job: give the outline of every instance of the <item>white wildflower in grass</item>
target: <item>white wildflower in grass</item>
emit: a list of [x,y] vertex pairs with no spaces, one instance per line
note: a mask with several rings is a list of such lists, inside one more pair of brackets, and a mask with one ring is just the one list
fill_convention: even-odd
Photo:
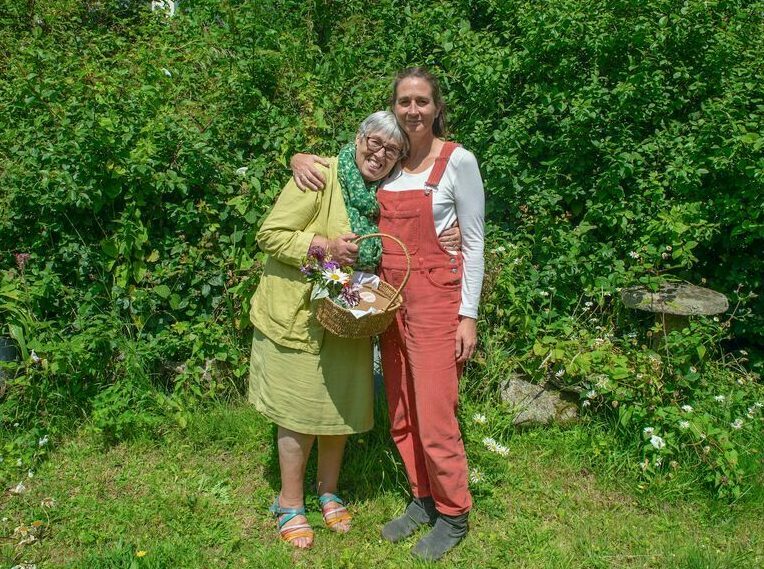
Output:
[[509,456],[510,452],[508,448],[502,445],[490,437],[485,437],[482,442],[488,450],[495,453],[505,457]]
[[661,457],[657,457],[654,462],[654,466],[657,468],[661,467],[663,462],[663,458]]
[[724,402],[726,398],[724,395],[716,395],[715,397],[714,395],[714,400],[718,402]]
[[588,400],[586,400],[582,403],[582,407],[584,407],[585,408],[590,406],[591,404],[592,403]]
[[513,260],[513,264],[517,265],[521,264],[522,260],[522,259],[518,257]]
[[484,425],[487,423],[487,419],[485,415],[481,413],[475,413],[472,418],[473,422],[479,424]]
[[18,458],[16,462],[16,465],[19,467],[21,467],[23,463],[21,458]]
[[709,446],[704,446],[702,450],[704,454],[709,454],[711,450],[711,447]]
[[593,302],[589,301],[586,301],[584,305],[587,309],[592,307],[593,306]]
[[741,418],[737,418],[734,422],[730,423],[730,426],[734,429],[738,430],[742,428],[744,423],[744,422]]
[[36,364],[40,362],[42,360],[41,359],[36,353],[33,349],[32,352],[30,354],[30,358],[32,362]]
[[629,257],[630,257],[634,259],[639,259],[640,257],[639,253],[638,253],[634,251],[631,251],[628,253]]
[[680,421],[679,424],[680,429],[682,429],[684,430],[689,428],[690,424],[688,421]]
[[498,246],[491,251],[494,253],[502,253],[506,251],[506,248],[503,246]]
[[719,322],[719,318],[715,316],[713,318],[714,323],[715,322]]
[[646,427],[643,429],[643,433],[647,436],[649,436],[653,434],[655,429],[652,427]]
[[655,448],[659,450],[665,447],[666,443],[665,443],[664,439],[659,436],[655,435],[652,435],[650,439],[650,444]]
[[557,378],[561,378],[565,373],[565,369],[563,368],[554,373]]
[[739,353],[743,356],[747,356],[748,354],[748,352],[744,350],[739,350]]
[[754,407],[761,409],[764,405],[760,402],[755,402],[754,405]]
[[539,295],[543,297],[547,297],[549,296],[549,292],[545,291],[541,291],[540,290]]
[[469,468],[469,480],[470,484],[478,484],[484,481],[485,478],[483,473],[479,469],[475,468]]
[[337,268],[330,270],[324,270],[323,275],[324,279],[329,283],[335,282],[343,285],[349,281],[350,277],[351,276]]
[[697,372],[697,369],[695,367],[691,366],[689,368],[690,373],[694,373],[693,374]]
[[49,439],[48,435],[45,435],[39,439],[38,440],[38,446],[41,447],[42,447],[48,444],[49,440]]
[[672,247],[671,245],[667,245],[665,249],[666,249],[666,251],[670,252],[672,251]]
[[235,171],[236,175],[241,176],[242,176],[246,175],[248,171],[248,167],[240,167]]
[[27,477],[31,479],[32,478],[34,478],[35,473],[31,470],[29,470],[27,474]]
[[587,399],[592,399],[596,397],[597,396],[597,392],[594,390],[588,390],[585,395]]
[[749,407],[747,410],[746,416],[750,419],[752,419],[756,416],[754,415],[756,410],[754,407]]
[[161,70],[164,74],[164,75],[168,77],[172,77],[172,73],[166,68],[161,68]]
[[14,495],[22,495],[27,491],[26,486],[22,483],[24,482],[19,482],[14,488],[10,489],[10,493]]
[[681,410],[686,413],[690,413],[693,411],[693,407],[690,405],[686,404],[681,406]]

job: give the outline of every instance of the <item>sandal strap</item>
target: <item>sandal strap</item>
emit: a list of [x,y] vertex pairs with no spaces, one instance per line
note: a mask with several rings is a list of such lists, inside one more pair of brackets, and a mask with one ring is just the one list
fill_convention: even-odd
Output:
[[[279,504],[279,497],[277,496],[268,510],[277,518],[277,523],[279,531],[282,531],[282,527],[298,516],[305,516],[305,506],[297,507],[284,507]],[[299,525],[291,526],[288,529],[300,527],[311,527],[308,525],[303,524]]]
[[334,494],[330,493],[325,493],[319,496],[319,501],[322,507],[326,505],[327,503],[331,502],[335,502],[343,506],[345,505],[344,501]]
[[[326,493],[318,497],[322,508],[322,515],[327,526],[331,529],[340,524],[351,521],[352,517],[345,506],[344,501],[332,493]],[[329,507],[330,503],[339,504],[334,507]]]
[[[278,515],[277,524],[279,531],[281,531],[283,527],[298,516],[305,514],[291,513],[284,513]],[[298,525],[290,526],[291,527],[299,527]],[[310,527],[309,525],[305,527]]]
[[273,515],[277,517],[284,514],[299,515],[305,515],[305,509],[304,505],[300,507],[282,507],[279,503],[279,497],[277,496],[274,501],[269,510]]
[[304,524],[297,525],[282,529],[279,529],[279,535],[282,540],[289,543],[301,538],[308,538],[312,541],[314,537],[314,532],[310,525]]
[[283,507],[279,504],[279,497],[277,496],[268,510],[277,518],[277,528],[281,539],[289,543],[301,538],[313,539],[314,535],[312,527],[307,523],[299,523],[286,527],[287,524],[298,516],[305,516],[305,506],[295,508]]
[[338,524],[348,521],[352,520],[352,517],[345,507],[341,507],[328,511],[323,511],[323,517],[326,524],[331,528]]

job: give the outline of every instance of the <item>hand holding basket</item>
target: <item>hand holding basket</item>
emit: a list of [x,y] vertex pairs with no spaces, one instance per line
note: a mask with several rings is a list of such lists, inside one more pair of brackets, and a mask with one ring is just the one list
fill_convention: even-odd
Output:
[[397,238],[388,234],[375,233],[361,236],[356,239],[356,243],[365,239],[377,237],[390,239],[396,242],[403,250],[407,263],[406,273],[398,289],[380,279],[379,286],[375,289],[363,284],[362,289],[375,295],[377,299],[372,305],[380,311],[368,314],[358,318],[348,309],[340,306],[327,298],[319,299],[316,313],[316,317],[320,324],[328,331],[338,336],[348,338],[359,338],[368,337],[380,334],[389,326],[402,302],[400,294],[409,279],[411,266],[410,256],[404,244]]

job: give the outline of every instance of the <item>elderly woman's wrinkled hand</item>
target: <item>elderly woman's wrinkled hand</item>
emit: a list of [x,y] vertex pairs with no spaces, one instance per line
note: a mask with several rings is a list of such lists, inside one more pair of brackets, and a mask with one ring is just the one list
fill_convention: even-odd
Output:
[[321,172],[315,167],[317,163],[329,168],[329,162],[326,158],[313,154],[305,154],[299,153],[294,155],[290,161],[290,165],[294,179],[299,189],[303,191],[318,191],[324,189],[326,182],[325,178]]
[[329,241],[327,248],[332,260],[336,261],[342,265],[353,265],[357,259],[359,247],[354,241],[358,236],[353,233],[341,235],[336,238]]

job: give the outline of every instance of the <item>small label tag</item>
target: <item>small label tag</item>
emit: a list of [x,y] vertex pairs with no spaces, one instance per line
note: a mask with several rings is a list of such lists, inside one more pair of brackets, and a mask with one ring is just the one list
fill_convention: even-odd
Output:
[[377,298],[375,294],[371,292],[367,291],[361,291],[359,295],[361,299],[362,300],[369,303],[373,303],[376,299]]

